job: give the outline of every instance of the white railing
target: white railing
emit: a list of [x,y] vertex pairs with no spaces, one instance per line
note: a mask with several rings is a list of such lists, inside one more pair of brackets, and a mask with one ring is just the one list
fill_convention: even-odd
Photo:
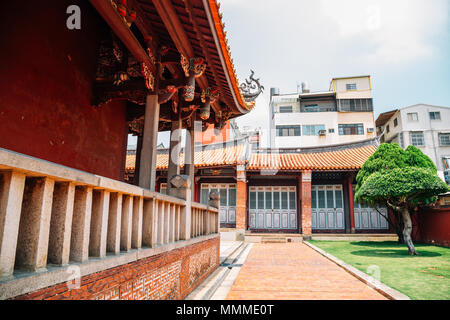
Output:
[[0,148],[0,278],[13,276],[16,270],[33,272],[46,269],[48,263],[64,266],[73,263],[87,262],[92,258],[97,259],[120,254],[134,249],[154,248],[200,236],[219,233],[218,209],[196,203],[192,203],[121,182],[52,163],[6,150]]

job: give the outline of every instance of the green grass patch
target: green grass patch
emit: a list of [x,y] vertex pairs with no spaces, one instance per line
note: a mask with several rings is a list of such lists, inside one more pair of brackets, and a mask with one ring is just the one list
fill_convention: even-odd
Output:
[[450,248],[429,245],[417,244],[415,246],[420,256],[412,256],[408,255],[407,247],[394,242],[370,242],[338,241],[320,241],[310,240],[311,243],[365,273],[378,278],[383,283],[403,293],[412,299],[419,300],[450,300]]

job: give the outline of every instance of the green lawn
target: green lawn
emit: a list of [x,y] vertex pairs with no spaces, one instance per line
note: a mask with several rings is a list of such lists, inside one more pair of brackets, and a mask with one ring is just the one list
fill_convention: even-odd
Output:
[[424,300],[450,300],[450,248],[428,245],[416,244],[415,246],[420,255],[413,257],[408,255],[408,251],[406,245],[399,245],[395,242],[370,242],[332,241],[316,241],[312,240],[309,242],[334,256],[353,266],[361,271],[373,276],[376,274],[371,270],[380,270],[379,274],[380,276],[379,280],[385,284],[401,292],[413,299]]

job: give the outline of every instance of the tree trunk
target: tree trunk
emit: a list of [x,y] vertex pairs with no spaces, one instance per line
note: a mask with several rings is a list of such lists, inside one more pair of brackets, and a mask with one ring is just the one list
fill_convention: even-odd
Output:
[[403,233],[403,237],[405,242],[408,247],[408,253],[411,255],[418,255],[411,238],[412,227],[412,223],[411,219],[410,214],[407,208],[403,208],[402,213],[402,217],[404,226]]

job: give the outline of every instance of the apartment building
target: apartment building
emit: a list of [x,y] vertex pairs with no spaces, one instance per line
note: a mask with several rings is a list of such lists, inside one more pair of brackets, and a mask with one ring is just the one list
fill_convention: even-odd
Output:
[[376,121],[377,133],[381,137],[380,142],[396,142],[403,148],[413,145],[417,147],[430,157],[437,167],[439,176],[450,185],[450,107],[436,106],[424,104],[417,104],[411,106],[386,112],[381,114]]
[[371,82],[370,76],[358,76],[354,77],[333,78],[328,91],[310,92],[307,84],[302,82],[302,92],[293,94],[280,94],[279,88],[271,88],[270,105],[270,148],[291,148],[321,146],[355,142],[369,139],[375,137],[375,131]]

